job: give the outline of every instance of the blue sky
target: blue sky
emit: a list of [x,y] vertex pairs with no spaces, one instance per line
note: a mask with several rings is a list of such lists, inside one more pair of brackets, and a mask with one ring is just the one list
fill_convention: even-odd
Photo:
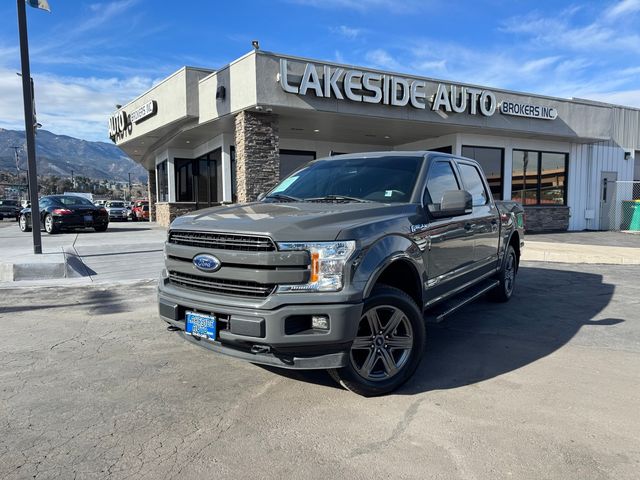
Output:
[[[116,103],[125,103],[184,65],[217,68],[251,50],[252,39],[258,39],[264,50],[488,86],[565,97],[580,97],[640,107],[640,0],[605,0],[588,2],[496,0],[476,1],[394,0],[319,0],[223,1],[117,0],[98,2],[74,0],[49,0],[52,14],[28,8],[32,75],[35,79],[38,120],[50,131],[92,140],[107,140],[107,118]],[[20,69],[15,4],[13,0],[0,3],[0,128],[23,129],[21,81],[14,73]]]

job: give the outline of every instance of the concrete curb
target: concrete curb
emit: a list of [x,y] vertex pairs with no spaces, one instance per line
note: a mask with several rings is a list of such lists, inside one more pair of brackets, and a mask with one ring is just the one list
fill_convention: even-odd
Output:
[[64,252],[58,253],[49,253],[41,255],[30,254],[23,257],[19,263],[10,262],[4,261],[0,262],[0,281],[5,282],[30,280],[59,279],[66,277],[66,265]]
[[522,257],[522,261],[536,261],[579,264],[599,264],[622,265],[640,265],[640,248],[607,246],[545,242],[539,242],[527,241],[525,237],[525,246]]

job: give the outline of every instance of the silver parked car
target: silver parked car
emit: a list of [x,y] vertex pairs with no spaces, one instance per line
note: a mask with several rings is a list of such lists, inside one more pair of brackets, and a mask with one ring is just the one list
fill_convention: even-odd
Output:
[[109,214],[109,221],[127,221],[128,217],[128,213],[123,201],[108,201],[105,207]]

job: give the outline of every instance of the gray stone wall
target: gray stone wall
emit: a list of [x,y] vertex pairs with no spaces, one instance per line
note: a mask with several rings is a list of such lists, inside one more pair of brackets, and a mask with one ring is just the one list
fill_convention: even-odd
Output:
[[195,202],[175,203],[160,202],[156,204],[156,220],[159,225],[168,228],[172,221],[176,218],[192,211],[196,210],[196,206]]
[[525,220],[526,230],[532,232],[555,231],[568,231],[570,214],[570,208],[566,206],[538,206],[534,207],[524,206],[526,218]]
[[237,199],[239,203],[257,200],[258,194],[266,192],[275,186],[279,180],[279,123],[277,115],[247,111],[241,111],[235,118],[236,173],[237,185]]

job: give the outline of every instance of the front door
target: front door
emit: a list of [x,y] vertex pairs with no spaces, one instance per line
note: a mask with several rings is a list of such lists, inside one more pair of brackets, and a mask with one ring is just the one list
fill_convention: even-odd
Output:
[[601,172],[600,191],[600,215],[599,230],[615,230],[620,227],[615,225],[616,216],[615,207],[617,172]]
[[[443,218],[427,220],[429,228],[421,234],[426,236],[429,247],[424,252],[428,275],[428,286],[430,293],[428,301],[434,301],[444,292],[453,290],[464,282],[464,274],[473,267],[474,259],[474,244],[473,233],[470,229],[472,214],[449,218]],[[424,202],[425,206],[431,203],[440,203],[443,193],[448,190],[457,190],[462,189],[461,182],[453,164],[449,160],[439,159],[432,164],[429,171]]]

